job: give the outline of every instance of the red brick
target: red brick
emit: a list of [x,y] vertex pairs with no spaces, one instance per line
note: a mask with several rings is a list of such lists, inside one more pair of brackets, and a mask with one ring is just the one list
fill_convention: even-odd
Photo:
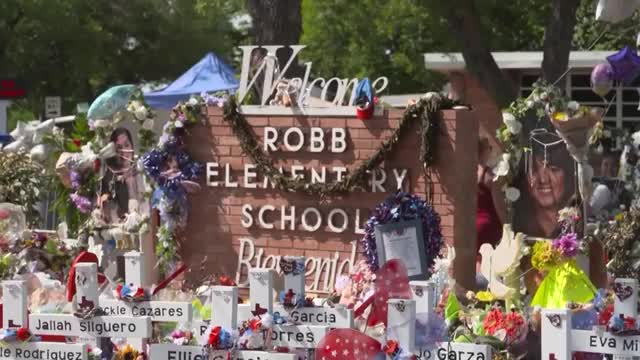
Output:
[[293,126],[294,122],[293,118],[287,117],[270,117],[269,120],[269,124],[270,126],[283,127],[289,127]]
[[319,245],[317,241],[313,240],[304,240],[294,239],[293,242],[293,248],[300,249],[318,249]]
[[213,136],[228,136],[233,135],[232,129],[230,127],[222,126],[212,126],[210,131]]
[[255,126],[265,126],[269,124],[269,118],[266,116],[250,116],[245,118],[250,125]]
[[218,138],[218,144],[222,145],[239,146],[240,144],[239,140],[234,136],[223,136]]
[[[349,258],[350,241],[362,237],[354,233],[355,208],[361,209],[361,222],[366,221],[367,210],[371,210],[386,197],[387,193],[375,193],[356,191],[345,196],[330,196],[322,200],[315,196],[287,193],[278,190],[213,187],[204,186],[199,193],[190,195],[190,214],[187,237],[184,248],[186,262],[198,262],[207,254],[211,263],[207,265],[206,272],[234,274],[241,238],[252,238],[257,249],[266,249],[262,261],[269,254],[286,254],[328,258],[338,251],[341,259]],[[447,242],[466,247],[475,247],[473,220],[475,212],[473,201],[465,201],[475,188],[474,174],[465,174],[464,169],[475,168],[475,158],[468,156],[475,153],[477,141],[477,124],[474,118],[486,116],[492,119],[483,119],[481,131],[492,134],[486,126],[498,126],[499,110],[475,107],[482,113],[458,111],[445,113],[444,133],[438,137],[438,157],[433,173],[435,195],[433,199],[434,207],[442,217],[443,234]],[[263,134],[262,126],[275,126],[279,128],[320,126],[326,129],[333,127],[348,127],[349,148],[343,153],[276,152],[268,155],[276,165],[289,169],[292,164],[303,164],[306,168],[326,166],[328,180],[333,181],[336,175],[331,172],[332,166],[345,166],[351,173],[385,141],[393,134],[403,110],[393,110],[388,116],[368,121],[342,117],[332,118],[276,116],[267,117],[261,116],[247,117],[259,142]],[[212,161],[231,164],[233,180],[243,185],[243,163],[254,163],[242,151],[236,138],[219,113],[209,116],[207,126],[195,125],[187,139],[188,152],[198,161]],[[382,165],[392,177],[392,168],[408,168],[408,189],[424,198],[425,181],[417,150],[421,142],[415,132],[419,129],[416,123],[405,135],[395,152]],[[323,215],[323,227],[317,232],[279,230],[279,212],[282,205],[296,207],[298,227],[302,211],[308,207],[317,207]],[[350,227],[342,234],[326,232],[326,217],[331,208],[343,208],[349,215]],[[276,230],[261,229],[256,225],[259,207],[269,203],[277,208],[272,217],[276,224]],[[240,225],[242,204],[252,204],[254,224],[249,230]],[[218,181],[224,181],[224,174],[221,170]],[[256,181],[262,185],[262,174]],[[392,180],[386,187],[394,185]]]
[[232,148],[228,146],[217,146],[213,149],[213,153],[218,156],[229,155],[231,155],[231,150]]
[[327,117],[329,118],[322,118],[321,121],[321,126],[324,128],[345,128],[347,123],[345,119],[343,118],[331,118]]

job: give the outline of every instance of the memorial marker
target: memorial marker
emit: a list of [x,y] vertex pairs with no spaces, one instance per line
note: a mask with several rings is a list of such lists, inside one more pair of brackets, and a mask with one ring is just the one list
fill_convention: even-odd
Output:
[[324,326],[302,325],[273,325],[271,338],[273,346],[279,346],[293,348],[310,349],[314,349],[316,346],[329,330],[329,327]]
[[98,316],[84,320],[73,315],[63,314],[31,314],[29,317],[29,328],[32,333],[40,335],[52,335],[75,336],[91,335],[98,337],[115,337],[138,338],[147,338],[151,336],[151,319],[147,317]]
[[28,322],[27,311],[27,291],[25,282],[16,280],[16,281],[2,281],[3,297],[3,318],[2,325],[3,329],[26,327]]
[[450,343],[440,343],[433,349],[419,349],[415,353],[417,360],[488,360],[492,359],[492,354],[491,347],[487,345],[460,343],[448,342]]
[[70,344],[47,342],[26,342],[24,343],[5,343],[0,349],[0,359],[5,360],[25,360],[29,359],[48,360],[88,360],[88,349],[86,344]]
[[101,298],[99,307],[104,311],[107,316],[149,316],[153,322],[179,322],[183,323],[190,322],[192,318],[192,307],[190,303],[186,302],[152,301],[134,302],[130,303],[114,299]]
[[271,314],[273,310],[273,271],[269,269],[251,269],[249,273],[250,283],[250,302],[253,307],[259,307],[265,309]]

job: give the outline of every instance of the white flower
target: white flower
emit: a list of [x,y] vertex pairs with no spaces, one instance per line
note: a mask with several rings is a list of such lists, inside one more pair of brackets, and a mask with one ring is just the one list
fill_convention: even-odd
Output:
[[575,112],[576,111],[579,109],[580,105],[577,101],[569,101],[567,105],[567,108],[570,110]]
[[510,167],[509,163],[511,155],[509,154],[503,154],[501,159],[496,168],[494,180],[496,180],[500,177],[509,175]]
[[439,94],[435,92],[427,92],[424,96],[423,98],[427,101],[438,100],[442,99],[441,98]]
[[503,123],[506,125],[509,132],[515,135],[519,133],[521,133],[520,132],[522,128],[522,124],[517,120],[513,114],[505,112],[505,113],[501,114],[503,115]]
[[188,105],[195,106],[198,104],[198,100],[195,97],[191,97],[187,103]]
[[522,247],[522,253],[524,256],[529,255],[530,251],[530,247],[529,246],[526,246]]
[[540,95],[540,99],[544,101],[548,100],[548,94],[546,92],[542,92]]
[[526,103],[527,108],[530,109],[534,108],[535,105],[535,101],[531,100],[527,100]]
[[109,126],[110,124],[111,123],[107,120],[102,119],[100,120],[96,120],[93,122],[93,126],[96,128],[105,128]]
[[138,120],[142,120],[146,119],[148,112],[146,108],[147,107],[142,106],[138,108],[135,110],[134,115]]
[[512,202],[513,202],[517,201],[520,197],[520,192],[517,188],[513,187],[508,187],[505,191],[505,195],[508,200]]
[[148,119],[145,119],[142,125],[142,128],[148,130],[152,130],[154,127],[154,119],[150,118],[146,118]]

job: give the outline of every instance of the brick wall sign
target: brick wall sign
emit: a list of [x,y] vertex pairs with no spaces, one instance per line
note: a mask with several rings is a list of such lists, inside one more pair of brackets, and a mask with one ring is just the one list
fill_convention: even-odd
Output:
[[[181,247],[183,261],[195,266],[207,255],[209,271],[234,276],[240,288],[248,286],[248,270],[252,268],[267,268],[276,269],[281,255],[306,256],[306,291],[325,292],[332,290],[336,275],[349,271],[360,256],[357,242],[362,238],[364,224],[371,211],[391,193],[401,189],[424,196],[426,190],[424,173],[418,152],[420,142],[417,121],[388,160],[378,169],[369,174],[368,186],[347,195],[323,198],[302,194],[277,190],[263,174],[258,173],[250,157],[243,153],[239,141],[223,118],[222,109],[209,106],[205,123],[193,126],[187,139],[188,152],[197,160],[207,165],[201,191],[190,196],[190,213],[185,238]],[[328,183],[337,181],[359,166],[386,140],[399,125],[404,111],[393,108],[370,120],[359,120],[353,117],[255,115],[246,117],[263,150],[274,159],[274,165],[286,174],[300,176],[312,183]],[[435,184],[434,208],[442,217],[443,233],[448,243],[456,247],[456,273],[458,282],[469,287],[474,283],[474,273],[468,264],[475,264],[475,202],[478,126],[468,110],[445,110],[442,115],[441,133],[438,138],[436,160],[433,180]]]

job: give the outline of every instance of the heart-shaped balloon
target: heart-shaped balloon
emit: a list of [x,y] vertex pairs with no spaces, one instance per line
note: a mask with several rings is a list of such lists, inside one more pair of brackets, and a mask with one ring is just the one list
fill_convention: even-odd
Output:
[[373,360],[382,355],[381,359],[386,358],[382,352],[382,345],[376,340],[355,329],[335,329],[330,331],[324,336],[316,347],[315,358],[317,360],[325,359],[338,360]]
[[411,299],[412,297],[407,270],[403,263],[398,259],[393,259],[388,261],[380,268],[376,274],[373,308],[370,316],[369,323],[371,325],[378,323],[383,323],[387,326],[387,301],[390,299]]

